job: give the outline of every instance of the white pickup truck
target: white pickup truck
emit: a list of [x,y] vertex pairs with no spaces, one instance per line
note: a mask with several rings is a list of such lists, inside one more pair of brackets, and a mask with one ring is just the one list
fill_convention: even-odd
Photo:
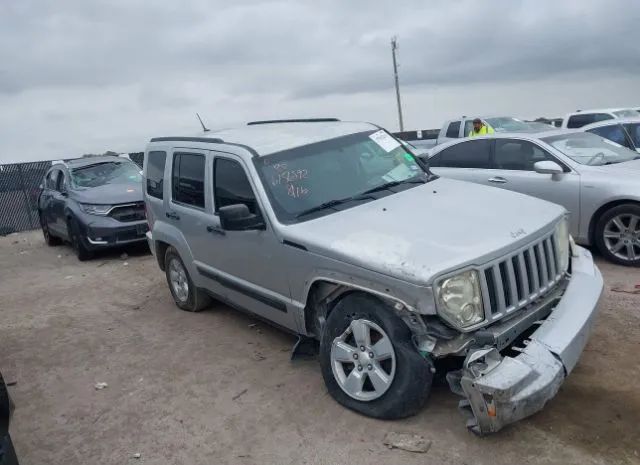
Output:
[[[437,138],[431,138],[405,139],[414,146],[423,149],[429,149],[437,145],[459,138],[467,137],[472,129],[473,121],[477,116],[468,117],[463,115],[463,117],[446,121],[438,133]],[[531,122],[527,122],[513,117],[505,116],[496,116],[492,117],[480,117],[484,124],[492,128],[495,132],[502,133],[510,132],[525,133],[541,132],[554,129],[554,127],[543,123]],[[395,134],[399,137],[403,136]]]

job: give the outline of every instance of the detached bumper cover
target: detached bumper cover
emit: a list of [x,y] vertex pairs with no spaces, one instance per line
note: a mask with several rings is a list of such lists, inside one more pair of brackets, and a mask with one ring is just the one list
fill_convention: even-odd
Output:
[[572,260],[572,275],[564,295],[548,317],[530,337],[525,347],[517,357],[501,356],[497,350],[491,347],[477,349],[468,353],[462,370],[450,373],[447,377],[452,390],[466,398],[460,402],[460,408],[472,415],[466,426],[476,434],[486,434],[498,431],[505,426],[529,416],[542,409],[548,400],[554,397],[563,381],[575,366],[586,344],[596,313],[603,286],[603,279],[588,250],[576,247]]

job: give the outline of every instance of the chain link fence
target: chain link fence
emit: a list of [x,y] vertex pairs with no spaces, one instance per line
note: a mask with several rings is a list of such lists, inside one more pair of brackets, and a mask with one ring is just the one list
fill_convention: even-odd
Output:
[[47,170],[51,165],[50,161],[38,162],[0,165],[0,236],[21,231],[39,228],[38,207],[38,198],[40,190],[40,185]]

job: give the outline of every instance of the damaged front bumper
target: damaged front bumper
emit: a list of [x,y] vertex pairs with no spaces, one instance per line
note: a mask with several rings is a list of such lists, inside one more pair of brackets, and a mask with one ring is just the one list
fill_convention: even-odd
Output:
[[589,252],[576,246],[572,259],[572,274],[564,294],[547,318],[525,343],[524,347],[516,357],[503,356],[492,346],[470,350],[460,371],[448,373],[447,378],[452,391],[466,397],[460,403],[461,409],[472,415],[466,426],[476,434],[486,434],[498,431],[505,426],[529,416],[542,409],[548,400],[554,397],[563,381],[575,366],[587,341],[596,313],[603,286],[603,279]]

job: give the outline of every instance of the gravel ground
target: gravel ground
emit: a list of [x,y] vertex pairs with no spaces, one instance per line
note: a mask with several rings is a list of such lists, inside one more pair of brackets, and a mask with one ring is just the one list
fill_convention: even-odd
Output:
[[[402,421],[376,421],[343,409],[327,395],[316,361],[288,361],[293,337],[220,304],[198,315],[181,312],[174,306],[163,276],[152,257],[142,251],[128,251],[132,256],[122,260],[119,250],[80,264],[66,246],[46,248],[38,231],[0,238],[0,368],[6,379],[18,382],[9,389],[17,405],[12,424],[12,434],[22,464],[293,464],[459,464],[640,464],[640,393],[637,384],[640,379],[640,295],[631,293],[640,281],[640,270],[623,268],[599,261],[607,286],[594,332],[576,369],[544,411],[495,435],[480,439],[468,432],[456,407],[458,399],[444,386],[435,386],[428,404],[418,416]],[[387,432],[418,433],[433,442],[429,451],[423,454],[387,449],[382,442]],[[106,389],[95,390],[95,383],[106,382]]]

